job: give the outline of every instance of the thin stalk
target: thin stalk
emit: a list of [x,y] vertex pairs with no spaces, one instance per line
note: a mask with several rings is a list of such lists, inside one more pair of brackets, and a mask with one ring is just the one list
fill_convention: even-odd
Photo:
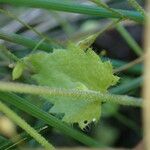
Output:
[[150,1],[148,0],[147,1],[147,11],[145,31],[145,37],[144,35],[145,40],[145,44],[144,42],[145,48],[145,60],[144,64],[145,62],[144,77],[144,83],[143,94],[144,98],[143,105],[144,106],[143,109],[143,115],[144,131],[144,145],[145,143],[144,148],[146,150],[150,150],[149,141],[150,143],[150,40],[149,42],[150,38]]
[[114,73],[116,73],[127,70],[127,69],[131,68],[137,64],[142,62],[144,60],[144,56],[142,56],[138,58],[122,66],[118,68],[114,69]]
[[143,77],[141,77],[143,76],[139,77],[135,79],[134,79],[131,81],[127,83],[120,85],[118,85],[118,86],[111,89],[109,91],[114,94],[124,94],[132,90],[137,88],[143,84]]
[[0,98],[1,100],[10,104],[34,117],[39,119],[46,123],[46,124],[51,126],[59,130],[65,134],[88,146],[95,147],[99,147],[101,146],[100,142],[98,142],[91,138],[86,135],[85,134],[78,131],[65,124],[60,120],[48,113],[42,110],[36,106],[30,103],[29,102],[28,100],[20,97],[15,94],[11,93],[6,93],[0,92]]
[[[115,14],[105,9],[94,6],[90,6],[73,2],[66,1],[60,0],[62,1],[56,0],[50,0],[52,1],[46,0],[20,0],[22,1],[18,0],[0,0],[0,3],[3,4],[9,4],[17,6],[29,7],[40,8],[48,9],[60,11],[72,12],[73,13],[78,13],[90,15],[99,16],[106,18],[117,18],[122,19],[122,16],[118,15],[120,14]],[[118,9],[114,9],[114,10],[119,12],[124,16],[129,19],[139,22],[144,22],[144,16],[142,15],[138,12],[134,11],[122,10]]]
[[116,20],[114,20],[99,31],[97,33],[93,34],[78,42],[77,44],[80,48],[85,50],[86,49],[90,47],[95,41],[97,37],[101,36],[104,32],[110,29],[122,20],[120,19]]
[[109,7],[106,3],[102,2],[102,0],[88,0],[91,1],[96,4],[96,5],[105,9],[113,13],[114,14],[118,15],[124,20],[125,19],[129,19],[125,16],[123,16],[125,15],[120,12]]
[[35,46],[31,52],[29,53],[34,53],[45,40],[46,39],[41,39]]
[[145,10],[140,6],[136,0],[128,0],[129,4],[139,12],[144,16],[146,15]]
[[138,45],[138,44],[132,37],[129,33],[122,25],[118,24],[116,26],[117,31],[121,34],[124,39],[132,49],[138,56],[141,56],[143,52],[142,48]]
[[[116,24],[116,28],[118,31],[122,36],[128,44],[133,50],[136,54],[140,56],[141,54],[142,56],[142,50],[135,40],[134,40],[127,30],[120,24],[118,24],[120,23]],[[98,5],[99,6],[100,6],[113,13],[115,13],[123,17],[122,18],[122,19],[126,19],[126,16],[125,16],[121,13],[117,11],[115,11],[115,10],[111,8],[106,4],[100,0],[101,1],[97,0],[89,0],[91,1]]]
[[30,94],[41,95],[57,96],[68,97],[74,97],[79,99],[83,98],[85,99],[98,100],[102,102],[107,102],[114,103],[122,105],[126,105],[131,106],[141,107],[142,105],[142,100],[140,99],[127,96],[116,95],[103,93],[98,92],[94,91],[90,91],[74,90],[59,89],[55,88],[51,88],[44,86],[39,86],[26,84],[18,83],[6,82],[0,81],[0,90],[2,91],[13,92]]
[[[32,139],[32,137],[28,134],[26,132],[22,132],[22,133],[12,138],[11,141],[9,140],[0,146],[0,149],[4,149],[7,150],[11,149],[24,142],[26,142]],[[36,129],[38,130],[36,131],[41,132],[48,128],[48,126],[44,126]],[[14,141],[15,141],[15,143],[11,142]]]
[[68,38],[72,35],[75,30],[74,28],[66,18],[62,18],[59,13],[55,11],[51,11],[52,14],[57,22],[58,22],[62,29],[66,34]]
[[[143,65],[141,64],[137,64],[133,66],[132,67],[127,69],[126,71],[125,69],[125,72],[138,75],[142,74],[143,70]],[[112,59],[104,57],[102,57],[102,60],[106,61],[104,60],[109,60],[116,69],[114,69],[115,71],[118,67],[119,68],[128,64],[129,63],[121,60]]]
[[[12,140],[11,142],[10,140],[6,142],[1,146],[0,145],[0,149],[4,149],[7,150],[11,149],[15,147],[21,143],[26,141],[26,142],[32,139],[32,137],[25,132],[22,133],[12,139]],[[37,131],[40,132],[46,129],[48,126],[45,126],[41,128]],[[12,141],[15,140],[19,137],[18,136],[22,138],[18,139],[14,144]]]
[[5,115],[11,119],[19,126],[23,129],[35,139],[47,150],[54,150],[55,148],[43,137],[33,128],[25,121],[20,117],[13,111],[2,102],[0,102],[0,111],[5,114]]
[[7,57],[11,60],[15,61],[19,61],[20,59],[8,50],[5,46],[1,45],[0,46],[0,50],[5,54],[6,54]]
[[7,10],[1,9],[0,7],[0,12],[12,18],[17,21],[21,24],[26,27],[30,30],[37,34],[37,35],[43,39],[45,39],[50,43],[57,43],[57,44],[59,43],[50,38],[46,35],[40,32],[31,26],[27,23],[20,19],[14,14],[11,12]]
[[[16,34],[12,33],[8,33],[0,31],[0,39],[1,39],[14,43],[19,44],[28,48],[33,49],[35,48],[33,47],[37,46],[35,45],[41,41],[39,40],[33,40],[29,38]],[[45,42],[44,42],[40,44],[38,48],[39,49],[46,51],[52,51],[53,48],[58,47],[55,45],[49,44]]]
[[21,24],[34,32],[38,35],[43,38],[45,38],[45,36],[44,36],[38,31],[25,22],[21,20],[15,15],[8,11],[9,10],[0,9],[0,12],[14,19],[15,20],[16,20]]

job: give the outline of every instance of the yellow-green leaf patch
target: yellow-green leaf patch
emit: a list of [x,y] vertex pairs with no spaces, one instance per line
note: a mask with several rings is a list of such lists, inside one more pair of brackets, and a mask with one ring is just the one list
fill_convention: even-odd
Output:
[[[90,90],[102,92],[102,93],[107,92],[107,89],[118,81],[118,77],[113,74],[112,64],[108,61],[106,62],[102,62],[98,55],[91,49],[87,49],[87,51],[82,50],[79,46],[71,45],[66,49],[56,49],[53,53],[39,52],[28,56],[23,59],[24,62],[30,64],[33,69],[34,73],[31,77],[40,85],[58,88],[71,89]],[[46,96],[46,98],[54,104],[49,113],[59,113],[64,114],[63,121],[73,124],[74,123],[78,123],[82,130],[86,125],[92,121],[96,121],[99,119],[101,111],[101,102],[95,99],[91,100],[90,98],[84,99],[73,98],[61,97],[54,98]]]

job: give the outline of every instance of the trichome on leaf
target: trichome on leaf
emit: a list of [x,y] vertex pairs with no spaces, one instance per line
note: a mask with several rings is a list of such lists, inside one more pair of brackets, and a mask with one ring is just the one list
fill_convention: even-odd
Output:
[[[87,90],[98,91],[103,93],[106,92],[109,87],[116,84],[119,78],[113,74],[113,69],[110,61],[102,62],[98,55],[89,47],[86,52],[78,46],[72,44],[66,49],[55,49],[52,53],[42,52],[38,52],[34,54],[30,54],[23,59],[24,64],[30,64],[32,69],[34,70],[34,74],[31,75],[31,78],[36,81],[38,85],[48,86],[55,88],[74,89]],[[60,114],[58,113],[64,114],[63,121],[72,124],[77,122],[82,129],[88,124],[93,121],[97,121],[100,117],[101,111],[101,101],[87,97],[86,99],[79,99],[78,97],[74,98],[60,97],[52,97],[46,96],[44,97],[55,105],[50,109],[50,113]],[[20,68],[17,75],[16,68],[21,67],[20,63],[22,62],[18,62],[15,67],[13,73],[13,79],[17,78],[21,75]],[[23,68],[24,70],[24,65]],[[86,119],[86,124],[85,122]]]

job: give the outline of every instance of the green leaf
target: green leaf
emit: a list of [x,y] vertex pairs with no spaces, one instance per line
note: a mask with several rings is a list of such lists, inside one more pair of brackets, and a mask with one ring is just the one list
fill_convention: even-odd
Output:
[[16,64],[14,70],[13,68],[12,76],[13,80],[15,80],[19,78],[22,74],[25,66],[22,61],[18,61]]
[[[51,87],[60,88],[71,89],[90,90],[103,92],[107,92],[108,87],[115,84],[119,78],[113,75],[112,65],[108,62],[102,62],[99,57],[91,48],[86,51],[82,50],[79,46],[71,45],[66,49],[57,49],[52,53],[41,52],[34,54],[28,56],[24,58],[24,62],[30,64],[31,68],[33,68],[34,73],[32,77],[39,85],[43,85]],[[92,102],[89,96],[89,99],[68,98],[64,97],[62,98],[56,97],[52,98],[52,97],[45,96],[48,100],[52,102],[54,105],[50,111],[52,113],[60,113],[64,114],[63,121],[73,124],[74,123],[78,123],[82,130],[86,125],[92,121],[96,121],[99,119],[101,110],[101,102],[94,99]]]
[[100,102],[95,100],[91,101],[90,99],[84,99],[70,98],[72,99],[64,98],[59,98],[57,99],[55,98],[56,101],[55,101],[54,105],[50,111],[50,112],[55,114],[56,113],[64,113],[64,116],[62,120],[65,122],[73,124],[74,123],[78,123],[81,129],[84,129],[86,125],[93,121],[94,122],[98,121],[99,117],[100,119],[101,109],[101,104]]

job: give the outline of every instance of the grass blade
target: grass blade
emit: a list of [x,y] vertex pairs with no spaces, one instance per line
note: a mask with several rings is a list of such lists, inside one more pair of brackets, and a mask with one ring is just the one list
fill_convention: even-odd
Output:
[[[9,4],[17,6],[30,7],[39,8],[55,10],[60,11],[64,11],[68,12],[84,14],[98,16],[106,18],[117,18],[121,19],[123,17],[118,14],[115,14],[105,9],[94,6],[89,6],[73,2],[68,2],[61,0],[62,1],[56,0],[21,0],[22,1],[18,0],[0,0],[0,2],[1,4],[6,3],[4,4]],[[138,22],[143,22],[145,17],[138,12],[136,11],[131,11],[125,10],[115,9],[113,10],[118,12],[127,18]]]
[[27,100],[20,97],[14,94],[10,93],[6,93],[0,92],[0,99],[12,105],[36,118],[40,119],[41,120],[47,124],[59,130],[65,134],[71,137],[84,144],[88,146],[94,147],[98,147],[102,145],[101,144],[93,139],[78,131],[68,126],[61,121],[54,117],[48,113],[40,109],[34,105],[28,102]]
[[[37,43],[39,43],[40,40],[33,40],[31,39],[17,34],[9,33],[4,32],[0,31],[0,39],[1,39],[14,43],[24,46],[31,49],[35,49],[33,48],[35,47]],[[56,47],[56,44],[55,46],[50,44],[48,44],[44,42],[40,44],[38,48],[39,49],[46,51],[50,51],[54,48],[52,47]]]
[[48,142],[45,138],[41,136],[38,132],[27,123],[19,116],[2,102],[0,102],[0,111],[4,113],[5,115],[11,119],[19,126],[23,129],[35,139],[44,147],[45,147],[46,150],[54,150],[55,148],[49,143]]

